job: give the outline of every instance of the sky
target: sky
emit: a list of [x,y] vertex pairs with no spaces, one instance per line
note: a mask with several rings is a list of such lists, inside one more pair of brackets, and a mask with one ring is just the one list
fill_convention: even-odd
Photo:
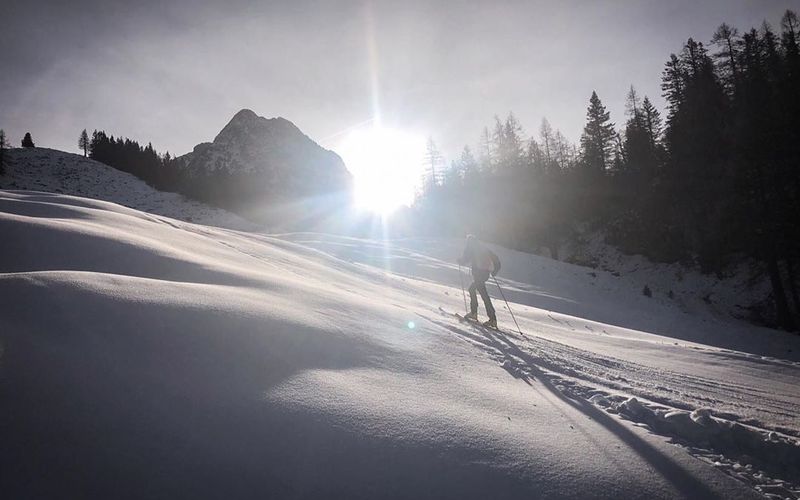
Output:
[[513,110],[528,136],[537,134],[543,116],[574,142],[579,139],[590,94],[595,89],[618,125],[624,122],[624,97],[631,84],[662,108],[660,79],[664,61],[690,37],[707,42],[720,22],[727,22],[743,31],[767,21],[776,26],[787,7],[800,12],[800,0],[493,1],[489,2],[443,1],[226,1],[195,0],[119,2],[114,0],[14,1],[0,3],[0,124],[15,146],[29,130],[38,146],[75,151],[81,129],[98,129],[152,143],[158,151],[184,155],[200,142],[210,141],[240,108],[248,108],[265,117],[284,116],[324,147],[337,151],[349,131],[379,119],[382,125],[435,139],[446,158],[454,158],[465,144],[476,146],[482,128]]

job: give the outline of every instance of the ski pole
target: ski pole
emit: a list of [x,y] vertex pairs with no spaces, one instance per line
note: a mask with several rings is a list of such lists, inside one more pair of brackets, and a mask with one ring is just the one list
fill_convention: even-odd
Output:
[[468,311],[467,306],[466,298],[463,280],[463,276],[461,268],[461,267],[460,263],[458,269],[460,281],[462,291],[462,295],[464,302],[465,310],[465,314]]
[[496,278],[497,277],[492,276],[493,279],[500,292],[501,296],[506,304],[507,307],[517,328],[520,335],[524,336],[517,322],[508,302],[505,297],[501,287],[500,286]]

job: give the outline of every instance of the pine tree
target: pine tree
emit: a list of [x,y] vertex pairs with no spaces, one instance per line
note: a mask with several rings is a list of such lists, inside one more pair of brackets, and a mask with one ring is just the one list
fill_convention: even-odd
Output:
[[642,126],[643,124],[641,120],[642,116],[642,107],[639,96],[633,85],[631,85],[626,98],[626,115],[638,123],[636,124]]
[[677,111],[684,99],[684,84],[686,77],[686,72],[682,62],[675,54],[671,54],[662,75],[662,86],[663,96],[667,102],[668,113],[667,118],[668,126],[674,119]]
[[660,113],[652,104],[648,97],[645,95],[642,105],[642,112],[644,117],[644,121],[650,143],[654,151],[658,150],[661,140],[661,136],[663,128],[663,124]]
[[631,86],[626,99],[626,113],[628,117],[624,133],[624,142],[617,145],[617,165],[622,174],[629,176],[632,183],[631,187],[638,191],[645,181],[645,172],[651,170],[653,155],[650,133],[648,129],[646,117],[635,88]]
[[522,142],[523,130],[521,126],[511,111],[504,124],[504,145],[502,162],[506,168],[518,168],[522,166],[523,152]]
[[739,78],[739,71],[737,63],[741,44],[741,40],[738,39],[738,30],[723,23],[718,27],[711,40],[719,49],[713,56],[717,61],[717,66],[721,81],[729,94],[733,93]]
[[593,175],[599,175],[604,174],[610,164],[613,151],[615,134],[614,125],[610,120],[610,114],[603,105],[596,92],[594,90],[590,98],[590,103],[587,109],[587,122],[581,140],[581,144],[583,152],[583,163],[588,172]]
[[90,144],[90,142],[86,128],[80,133],[78,144],[79,148],[83,150],[85,158],[87,157]]
[[659,197],[665,205],[657,208],[664,226],[672,227],[675,238],[687,253],[695,253],[704,272],[719,269],[732,228],[725,224],[723,220],[728,210],[732,188],[730,172],[731,144],[726,122],[730,109],[727,95],[716,74],[714,63],[703,45],[689,38],[684,46],[679,59],[672,55],[667,63],[662,86],[669,104],[669,113],[665,136],[665,141],[668,157],[661,179],[662,190]]
[[782,44],[786,53],[787,62],[792,66],[800,56],[800,49],[798,46],[800,34],[800,22],[796,13],[791,10],[787,10],[781,20],[781,26],[783,31],[782,36]]
[[35,145],[32,139],[30,132],[26,132],[26,133],[21,142],[21,146],[25,148],[31,148],[35,147]]
[[506,158],[506,145],[505,128],[499,116],[495,115],[494,118],[495,122],[491,138],[491,155],[493,159],[493,170],[500,170],[506,166],[504,162]]

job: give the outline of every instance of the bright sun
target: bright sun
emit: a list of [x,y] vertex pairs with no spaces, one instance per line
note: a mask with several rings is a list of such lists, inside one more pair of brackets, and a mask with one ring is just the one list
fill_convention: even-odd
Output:
[[355,179],[355,200],[356,206],[386,215],[403,205],[410,205],[414,199],[415,190],[421,181],[425,143],[421,136],[383,127],[354,130],[348,134],[338,149],[345,163]]

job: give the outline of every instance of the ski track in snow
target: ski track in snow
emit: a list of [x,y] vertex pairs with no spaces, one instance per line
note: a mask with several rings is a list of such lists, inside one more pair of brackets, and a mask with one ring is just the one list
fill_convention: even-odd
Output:
[[[478,348],[499,364],[512,376],[531,384],[546,377],[559,391],[572,398],[582,398],[611,413],[617,414],[656,433],[669,437],[677,444],[683,445],[693,454],[715,465],[767,495],[778,498],[797,497],[800,493],[800,483],[796,482],[800,452],[796,440],[753,425],[737,426],[731,422],[739,419],[734,410],[763,407],[764,416],[776,419],[796,419],[796,406],[776,404],[768,391],[739,384],[727,384],[714,380],[663,370],[655,370],[639,364],[603,356],[538,337],[472,326],[455,325],[445,319],[425,318],[451,332],[461,339]],[[713,412],[714,417],[711,431],[696,422],[698,415],[710,417]],[[796,437],[797,428],[780,429]],[[689,421],[672,425],[679,417],[688,417]],[[718,410],[731,406],[731,414]],[[776,470],[780,477],[769,477],[771,472]],[[440,310],[446,319],[453,315]]]
[[[750,364],[755,373],[753,381],[762,381],[761,385],[738,381],[734,368],[729,371],[730,378],[704,376],[702,369],[695,373],[646,364],[569,345],[568,340],[553,340],[536,334],[548,329],[541,321],[529,322],[528,306],[514,303],[515,315],[525,326],[521,337],[508,317],[501,332],[459,322],[452,313],[440,307],[435,314],[420,314],[421,318],[448,331],[459,339],[480,350],[514,377],[531,384],[538,378],[547,377],[557,389],[569,397],[590,401],[600,408],[668,438],[694,455],[746,483],[769,498],[800,498],[800,455],[797,382],[800,378],[800,362],[763,355],[693,344],[678,346],[684,352],[689,351],[698,365]],[[331,235],[300,235],[285,236],[354,260],[361,260],[381,268],[394,269],[413,277],[417,265],[452,273],[451,265],[402,247],[427,244],[413,241],[399,241],[397,250],[375,242],[338,241]],[[584,330],[593,334],[596,328],[578,318],[556,317],[550,312],[542,315],[558,328],[547,337],[558,336],[562,326],[573,332]],[[623,342],[651,345],[657,351],[668,339],[657,342],[650,338],[627,339]],[[513,282],[503,284],[519,290],[527,287]],[[714,424],[697,424],[706,414]],[[614,327],[598,328],[606,338]],[[770,380],[775,373],[783,374],[783,380]],[[415,265],[405,265],[412,258],[418,259]],[[464,305],[452,303],[453,312]],[[460,295],[458,288],[446,294]],[[457,247],[452,247],[452,254],[457,256]]]

